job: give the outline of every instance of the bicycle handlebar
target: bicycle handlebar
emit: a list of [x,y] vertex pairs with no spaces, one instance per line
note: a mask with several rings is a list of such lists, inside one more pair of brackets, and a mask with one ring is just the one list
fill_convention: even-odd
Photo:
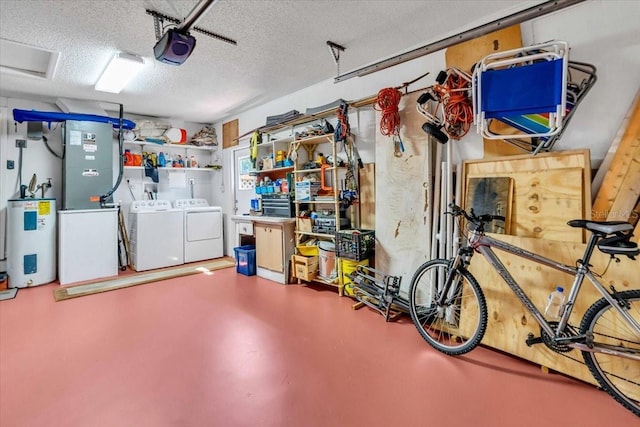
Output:
[[477,225],[482,225],[486,223],[490,222],[494,220],[498,220],[505,221],[506,219],[504,216],[488,214],[476,215],[471,208],[469,213],[468,213],[460,207],[452,203],[448,205],[451,212],[446,212],[456,216],[464,216],[468,221],[473,223]]

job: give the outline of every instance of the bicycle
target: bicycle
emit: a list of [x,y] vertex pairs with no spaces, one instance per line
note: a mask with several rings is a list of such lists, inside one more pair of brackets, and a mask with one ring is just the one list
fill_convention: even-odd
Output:
[[[640,416],[640,289],[617,291],[612,285],[608,291],[596,278],[590,267],[589,261],[596,248],[614,258],[623,254],[633,260],[640,252],[637,244],[631,241],[633,227],[630,223],[618,221],[604,222],[585,220],[568,221],[569,226],[582,228],[591,232],[583,257],[577,261],[575,266],[570,266],[499,240],[485,234],[485,224],[505,218],[493,215],[476,215],[471,209],[469,213],[451,203],[449,214],[466,219],[469,232],[466,242],[451,259],[436,259],[426,262],[417,269],[412,279],[409,292],[409,311],[414,324],[424,340],[435,349],[449,355],[460,355],[469,352],[480,344],[487,327],[487,309],[485,296],[478,282],[467,268],[474,253],[479,252],[502,278],[541,327],[539,338],[529,333],[526,340],[528,347],[542,342],[553,351],[562,353],[577,349],[581,351],[585,363],[593,377],[613,398],[636,415]],[[566,302],[557,321],[547,320],[542,313],[533,303],[496,255],[492,247],[555,269],[574,277]],[[569,319],[585,277],[603,296],[589,307],[582,318],[579,329],[569,324]]]

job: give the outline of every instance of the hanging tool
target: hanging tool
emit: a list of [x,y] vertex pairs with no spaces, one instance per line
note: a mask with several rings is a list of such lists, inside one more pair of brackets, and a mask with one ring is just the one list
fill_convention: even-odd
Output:
[[394,156],[397,157],[402,157],[403,154],[405,150],[401,139],[399,134],[393,136],[394,152]]
[[130,181],[131,180],[127,179],[127,186],[128,188],[133,201],[137,200],[136,199],[131,186]]
[[350,126],[348,118],[348,104],[345,102],[341,102],[340,106],[337,111],[336,114],[338,118],[338,122],[335,128],[334,137],[335,142],[346,142],[347,135],[350,135]]
[[30,198],[34,198],[36,189],[37,187],[37,177],[35,173],[34,173],[32,177],[28,186],[28,190],[30,194]]
[[258,145],[262,143],[262,137],[261,133],[257,130],[255,130],[251,138],[250,143],[250,159],[252,163],[253,169],[256,170],[257,166],[256,162],[258,153]]
[[[121,206],[118,206],[118,232],[119,242],[118,249],[120,270],[125,271],[127,266],[133,270],[130,247],[130,243],[129,241],[123,214]],[[122,259],[122,253],[124,253],[124,259]]]

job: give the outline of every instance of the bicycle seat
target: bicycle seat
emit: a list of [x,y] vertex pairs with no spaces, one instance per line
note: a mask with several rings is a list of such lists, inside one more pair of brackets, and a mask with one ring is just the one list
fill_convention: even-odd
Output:
[[579,219],[574,220],[570,220],[567,224],[572,227],[584,228],[593,232],[605,235],[631,230],[634,228],[632,224],[622,221],[595,221]]

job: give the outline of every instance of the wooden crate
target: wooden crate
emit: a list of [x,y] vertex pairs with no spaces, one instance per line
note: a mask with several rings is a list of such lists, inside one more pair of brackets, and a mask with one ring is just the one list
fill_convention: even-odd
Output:
[[319,257],[315,256],[310,257],[299,255],[292,255],[292,262],[294,273],[296,278],[307,281],[310,281],[315,279],[317,275],[319,266]]

